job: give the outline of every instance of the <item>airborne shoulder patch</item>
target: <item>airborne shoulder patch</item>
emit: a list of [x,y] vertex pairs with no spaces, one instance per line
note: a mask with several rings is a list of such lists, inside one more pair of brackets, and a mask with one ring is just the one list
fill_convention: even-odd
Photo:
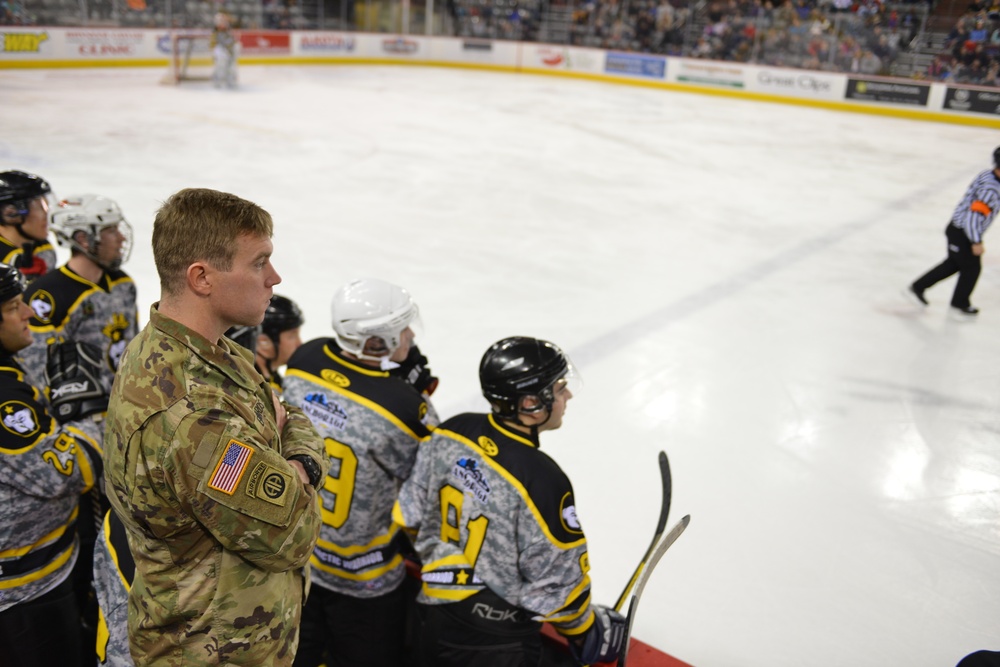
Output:
[[228,444],[223,455],[218,462],[208,483],[208,487],[220,491],[229,495],[233,494],[246,470],[254,451],[251,447],[232,438]]
[[292,478],[281,471],[261,461],[256,465],[248,481],[246,489],[247,495],[280,506],[285,506],[287,498],[287,492],[291,488]]

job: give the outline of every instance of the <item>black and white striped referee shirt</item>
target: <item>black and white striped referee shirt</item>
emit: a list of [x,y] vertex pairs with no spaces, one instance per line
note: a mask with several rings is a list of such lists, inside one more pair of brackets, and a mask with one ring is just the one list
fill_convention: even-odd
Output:
[[1000,210],[1000,180],[992,170],[988,170],[979,174],[969,187],[963,198],[956,208],[951,223],[962,229],[972,243],[981,243],[983,234]]

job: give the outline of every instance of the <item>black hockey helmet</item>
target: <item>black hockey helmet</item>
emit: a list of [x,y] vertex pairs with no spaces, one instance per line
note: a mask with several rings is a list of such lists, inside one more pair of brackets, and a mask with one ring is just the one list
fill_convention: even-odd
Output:
[[25,280],[23,275],[20,270],[8,264],[0,263],[0,305],[14,298],[23,294],[25,290]]
[[1000,147],[997,147],[993,153],[993,159],[995,168],[1000,168]]
[[256,354],[256,345],[257,339],[261,331],[261,325],[253,326],[235,326],[230,328],[225,335],[236,343],[249,350],[252,354]]
[[272,297],[266,310],[262,324],[262,333],[266,334],[277,347],[281,332],[300,327],[304,324],[304,318],[298,305],[289,298],[275,294]]
[[560,348],[550,342],[529,337],[515,336],[498,341],[487,350],[480,363],[479,376],[484,397],[490,402],[494,414],[504,418],[516,419],[522,398],[526,396],[537,396],[540,400],[538,407],[525,412],[535,412],[552,407],[554,400],[553,387],[557,381],[566,376],[572,371],[572,364]]
[[15,207],[17,214],[22,217],[28,214],[30,202],[34,199],[51,193],[51,188],[45,180],[38,176],[14,170],[10,171],[0,172],[0,207],[11,205]]

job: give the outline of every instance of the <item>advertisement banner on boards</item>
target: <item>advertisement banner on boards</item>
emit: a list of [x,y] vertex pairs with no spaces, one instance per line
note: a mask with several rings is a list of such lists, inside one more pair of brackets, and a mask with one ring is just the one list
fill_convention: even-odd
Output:
[[8,58],[52,57],[56,55],[54,41],[48,30],[29,29],[24,30],[5,27],[0,33],[0,62]]
[[666,61],[664,57],[649,56],[627,53],[608,52],[605,58],[605,72],[607,73],[658,79],[664,79],[666,75]]
[[676,81],[685,83],[706,84],[731,88],[742,89],[746,87],[745,76],[745,71],[741,66],[719,62],[683,59],[679,61],[676,70]]
[[964,112],[970,112],[993,115],[1000,115],[1000,90],[992,91],[958,88],[947,86],[943,105],[945,110]]
[[849,99],[920,106],[927,106],[931,85],[905,82],[880,81],[850,77],[848,81],[846,96]]

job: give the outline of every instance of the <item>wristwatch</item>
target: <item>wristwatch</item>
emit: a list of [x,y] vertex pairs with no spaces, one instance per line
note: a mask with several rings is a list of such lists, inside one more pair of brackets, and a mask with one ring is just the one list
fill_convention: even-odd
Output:
[[302,465],[309,479],[309,484],[318,489],[323,475],[320,465],[312,457],[302,454],[290,456],[287,460],[291,460],[299,461]]

